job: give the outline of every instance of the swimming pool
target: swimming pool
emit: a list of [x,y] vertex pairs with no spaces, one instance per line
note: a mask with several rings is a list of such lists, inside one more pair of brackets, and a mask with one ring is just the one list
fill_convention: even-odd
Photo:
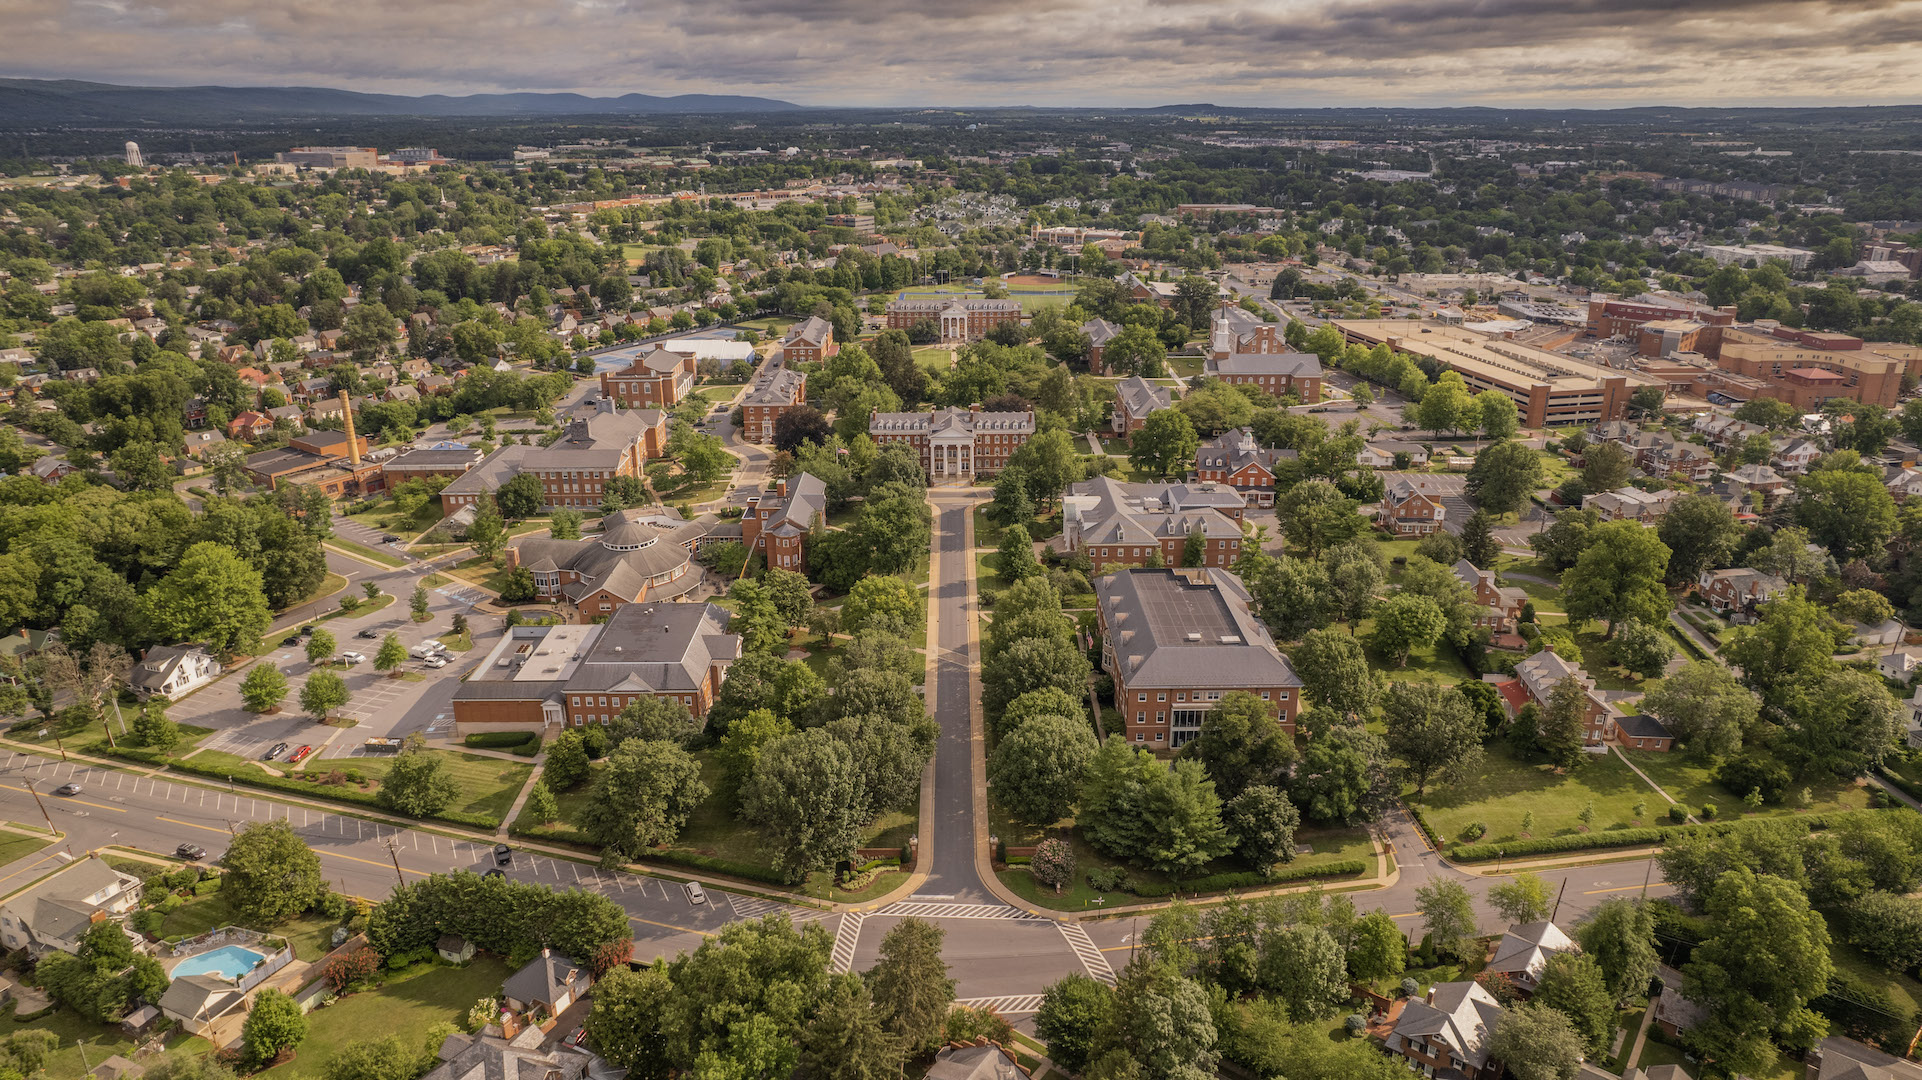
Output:
[[170,978],[176,979],[186,976],[212,973],[237,981],[265,958],[262,954],[240,946],[229,945],[184,960],[169,973]]

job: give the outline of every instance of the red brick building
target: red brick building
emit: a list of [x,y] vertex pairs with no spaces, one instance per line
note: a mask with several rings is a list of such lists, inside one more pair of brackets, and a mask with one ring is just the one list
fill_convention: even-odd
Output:
[[1111,421],[1112,431],[1124,437],[1131,437],[1143,427],[1150,413],[1172,407],[1172,396],[1170,391],[1137,375],[1120,380],[1116,384]]
[[1405,476],[1396,478],[1386,489],[1379,524],[1387,530],[1398,535],[1424,535],[1444,530],[1446,510],[1441,487],[1433,481]]
[[600,373],[600,383],[604,395],[620,402],[629,409],[656,408],[669,411],[692,391],[696,367],[695,357],[690,353],[681,353],[655,348],[634,358],[627,368],[617,371]]
[[1297,457],[1297,451],[1261,447],[1249,428],[1227,431],[1212,441],[1199,445],[1196,454],[1196,478],[1202,482],[1225,485],[1241,493],[1248,506],[1269,507],[1274,505],[1277,462]]
[[905,330],[921,320],[932,320],[938,325],[941,341],[957,342],[982,340],[990,330],[1007,323],[1018,323],[1021,318],[1020,300],[958,297],[904,297],[888,302],[886,315],[888,327]]
[[1263,700],[1286,732],[1293,734],[1302,683],[1252,610],[1252,599],[1238,578],[1223,569],[1126,569],[1096,579],[1097,612],[1102,635],[1104,668],[1115,681],[1115,703],[1123,718],[1121,733],[1131,746],[1169,754],[1198,735],[1205,717],[1229,691],[1248,691]]
[[478,502],[482,494],[493,492],[522,472],[532,473],[541,480],[545,509],[566,508],[584,512],[600,508],[607,482],[618,476],[638,476],[645,462],[664,453],[667,430],[666,414],[656,409],[616,409],[612,400],[603,397],[591,405],[592,410],[572,419],[561,439],[546,447],[522,445],[503,446],[442,490],[443,513],[448,516]]
[[742,402],[743,421],[742,432],[744,438],[757,443],[773,442],[776,423],[784,413],[805,401],[806,377],[792,368],[783,368],[772,373],[751,389]]
[[839,352],[839,345],[835,342],[832,324],[818,316],[813,316],[790,327],[783,341],[782,358],[785,363],[818,362],[834,356]]
[[1083,324],[1081,330],[1088,338],[1090,344],[1088,363],[1090,373],[1098,376],[1105,374],[1104,351],[1107,345],[1120,335],[1122,327],[1098,317]]
[[806,572],[806,540],[814,528],[825,521],[825,484],[818,478],[806,472],[778,480],[775,492],[752,499],[741,520],[743,542],[749,551],[764,554],[768,567]]
[[969,409],[949,408],[926,413],[874,413],[870,420],[870,437],[879,445],[904,444],[916,449],[931,482],[971,482],[977,477],[990,477],[1005,467],[1010,457],[1035,434],[1036,422],[1033,412],[987,413],[977,405]]

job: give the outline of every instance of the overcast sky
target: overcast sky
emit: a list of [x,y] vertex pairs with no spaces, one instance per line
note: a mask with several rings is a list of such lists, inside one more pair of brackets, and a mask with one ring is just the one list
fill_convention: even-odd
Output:
[[1200,102],[1246,106],[1445,105],[1541,106],[1863,104],[1922,102],[1922,0],[1247,0],[557,0],[5,0],[0,75],[144,84],[313,85],[405,94],[567,90],[593,94],[742,93],[814,105],[1147,105]]

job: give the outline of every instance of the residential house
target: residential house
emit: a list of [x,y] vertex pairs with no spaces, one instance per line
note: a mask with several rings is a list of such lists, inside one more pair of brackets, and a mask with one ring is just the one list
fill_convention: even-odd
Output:
[[1922,648],[1914,647],[1896,648],[1877,659],[1877,671],[1885,678],[1899,682],[1907,682],[1918,666],[1922,666]]
[[1520,588],[1499,586],[1496,572],[1477,567],[1464,557],[1454,564],[1454,574],[1474,593],[1476,601],[1483,609],[1476,614],[1475,624],[1501,632],[1515,632],[1524,607],[1530,603],[1529,595]]
[[1446,513],[1444,498],[1446,491],[1437,481],[1415,476],[1398,476],[1386,489],[1378,524],[1388,531],[1398,535],[1424,535],[1443,530]]
[[1124,569],[1097,579],[1097,616],[1102,633],[1103,667],[1114,680],[1116,708],[1123,714],[1120,734],[1132,744],[1164,753],[1180,748],[1199,733],[1203,719],[1227,691],[1242,690],[1257,695],[1288,733],[1293,734],[1301,681],[1253,610],[1253,599],[1239,578],[1224,569]]
[[1663,964],[1657,966],[1657,975],[1662,984],[1661,992],[1651,999],[1652,1023],[1671,1040],[1677,1040],[1707,1014],[1707,1010],[1699,1004],[1684,997],[1682,993],[1683,979],[1681,973],[1675,969]]
[[190,429],[203,427],[209,422],[208,405],[204,398],[194,397],[188,400],[183,407],[183,423]]
[[1908,498],[1922,493],[1922,468],[1909,467],[1891,470],[1884,483],[1891,496],[1898,502],[1905,502]]
[[1096,376],[1105,375],[1105,347],[1121,334],[1123,328],[1102,318],[1097,317],[1083,324],[1081,328],[1083,334],[1087,336],[1090,346],[1088,357],[1089,372]]
[[1296,459],[1298,451],[1275,449],[1261,446],[1249,428],[1226,431],[1213,440],[1201,443],[1196,450],[1196,477],[1200,482],[1224,485],[1241,492],[1248,507],[1273,507],[1276,493],[1276,468],[1279,461]]
[[1000,1046],[986,1040],[971,1044],[950,1044],[939,1051],[923,1080],[1027,1080],[1031,1074]]
[[227,442],[227,438],[221,432],[212,430],[190,430],[184,433],[184,451],[187,456],[198,459],[208,451]]
[[538,1015],[553,1019],[586,994],[595,983],[591,970],[562,954],[543,947],[541,955],[508,977],[501,988],[504,1011],[513,1013],[525,1024]]
[[1503,1012],[1501,1004],[1477,983],[1467,981],[1435,983],[1423,999],[1408,1001],[1383,1045],[1389,1053],[1405,1058],[1412,1070],[1431,1077],[1470,1080],[1494,1080],[1503,1072],[1500,1062],[1489,1059],[1487,1047]]
[[228,423],[227,432],[230,438],[243,439],[254,441],[271,434],[274,429],[274,419],[263,413],[250,410],[241,413]]
[[835,339],[832,324],[820,316],[812,316],[788,328],[782,344],[782,359],[785,364],[811,363],[823,361],[838,354],[839,346]]
[[1534,993],[1550,958],[1559,953],[1579,951],[1578,946],[1552,921],[1542,921],[1511,926],[1492,948],[1485,971],[1506,976],[1525,999]]
[[1673,749],[1674,736],[1659,719],[1643,714],[1631,714],[1615,717],[1615,739],[1622,748],[1666,753]]
[[1857,644],[1865,647],[1890,646],[1902,641],[1906,633],[1905,627],[1897,619],[1891,618],[1874,625],[1850,620],[1851,637]]
[[1718,570],[1703,570],[1697,582],[1699,591],[1713,610],[1740,622],[1753,621],[1757,606],[1787,591],[1788,583],[1780,578],[1749,567]]
[[1767,434],[1767,427],[1737,420],[1730,416],[1708,413],[1697,416],[1692,426],[1695,431],[1705,436],[1711,445],[1723,449],[1740,447],[1752,434]]
[[1790,482],[1766,464],[1747,464],[1725,474],[1724,480],[1728,493],[1764,510],[1771,509],[1786,499],[1792,491]]
[[129,684],[142,699],[154,698],[177,699],[215,680],[223,672],[223,667],[217,659],[199,646],[155,646],[147,650],[140,661],[133,666],[129,676]]
[[1789,438],[1775,441],[1775,451],[1770,463],[1780,472],[1792,474],[1806,473],[1813,461],[1824,454],[1820,444],[1801,438]]
[[1583,502],[1583,508],[1596,510],[1602,521],[1629,520],[1652,526],[1657,523],[1680,493],[1672,489],[1645,491],[1632,487],[1625,487],[1616,490],[1587,496]]
[[1843,1036],[1829,1036],[1805,1058],[1804,1080],[1922,1080],[1922,1067],[1916,1061],[1897,1057]]
[[437,1052],[436,1063],[421,1080],[586,1080],[596,1058],[588,1052],[560,1041],[548,1046],[547,1033],[537,1026],[519,1028],[510,1040],[498,1026],[489,1025],[476,1034],[455,1033],[448,1035]]
[[24,950],[36,958],[54,950],[76,953],[86,932],[97,922],[127,913],[138,906],[142,891],[142,881],[91,856],[69,864],[0,903],[0,941],[9,951]]
[[1420,443],[1395,440],[1380,440],[1366,445],[1357,456],[1357,464],[1380,470],[1397,468],[1424,467],[1430,462],[1430,453],[1427,447]]
[[490,731],[550,731],[558,727],[605,723],[641,697],[661,697],[685,705],[695,717],[706,716],[733,663],[742,656],[741,636],[726,632],[732,615],[723,609],[705,603],[645,602],[614,606],[605,619],[555,625],[513,627],[453,693],[455,737]]
[[1584,744],[1590,747],[1601,747],[1615,732],[1615,719],[1620,713],[1596,688],[1594,680],[1578,665],[1570,663],[1550,649],[1544,649],[1515,664],[1515,673],[1530,699],[1542,709],[1547,709],[1553,692],[1565,679],[1574,678],[1585,690],[1585,705],[1583,723]]
[[1172,407],[1172,392],[1136,374],[1116,382],[1113,411],[1111,421],[1113,430],[1124,437],[1130,437],[1142,428],[1151,412]]
[[826,484],[819,478],[807,472],[779,479],[774,493],[751,498],[741,519],[742,541],[749,551],[762,553],[769,567],[804,572],[806,567],[806,541],[815,529],[825,525]]

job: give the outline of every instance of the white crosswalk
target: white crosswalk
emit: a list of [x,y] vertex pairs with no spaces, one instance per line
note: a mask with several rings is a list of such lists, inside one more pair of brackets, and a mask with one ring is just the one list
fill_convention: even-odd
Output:
[[1108,961],[1085,931],[1079,924],[1063,922],[1057,924],[1064,938],[1080,960],[1090,976],[1111,986],[1116,984],[1116,977]]
[[837,929],[830,957],[830,971],[837,973],[850,972],[865,915],[859,912],[850,912],[843,915]]
[[985,1009],[1006,1017],[1032,1015],[1038,1011],[1042,998],[1041,994],[997,997],[958,999],[955,1004],[977,1009]]
[[1035,920],[1041,917],[1019,909],[1005,905],[983,904],[943,904],[902,901],[873,913],[878,916],[932,919],[982,919]]

